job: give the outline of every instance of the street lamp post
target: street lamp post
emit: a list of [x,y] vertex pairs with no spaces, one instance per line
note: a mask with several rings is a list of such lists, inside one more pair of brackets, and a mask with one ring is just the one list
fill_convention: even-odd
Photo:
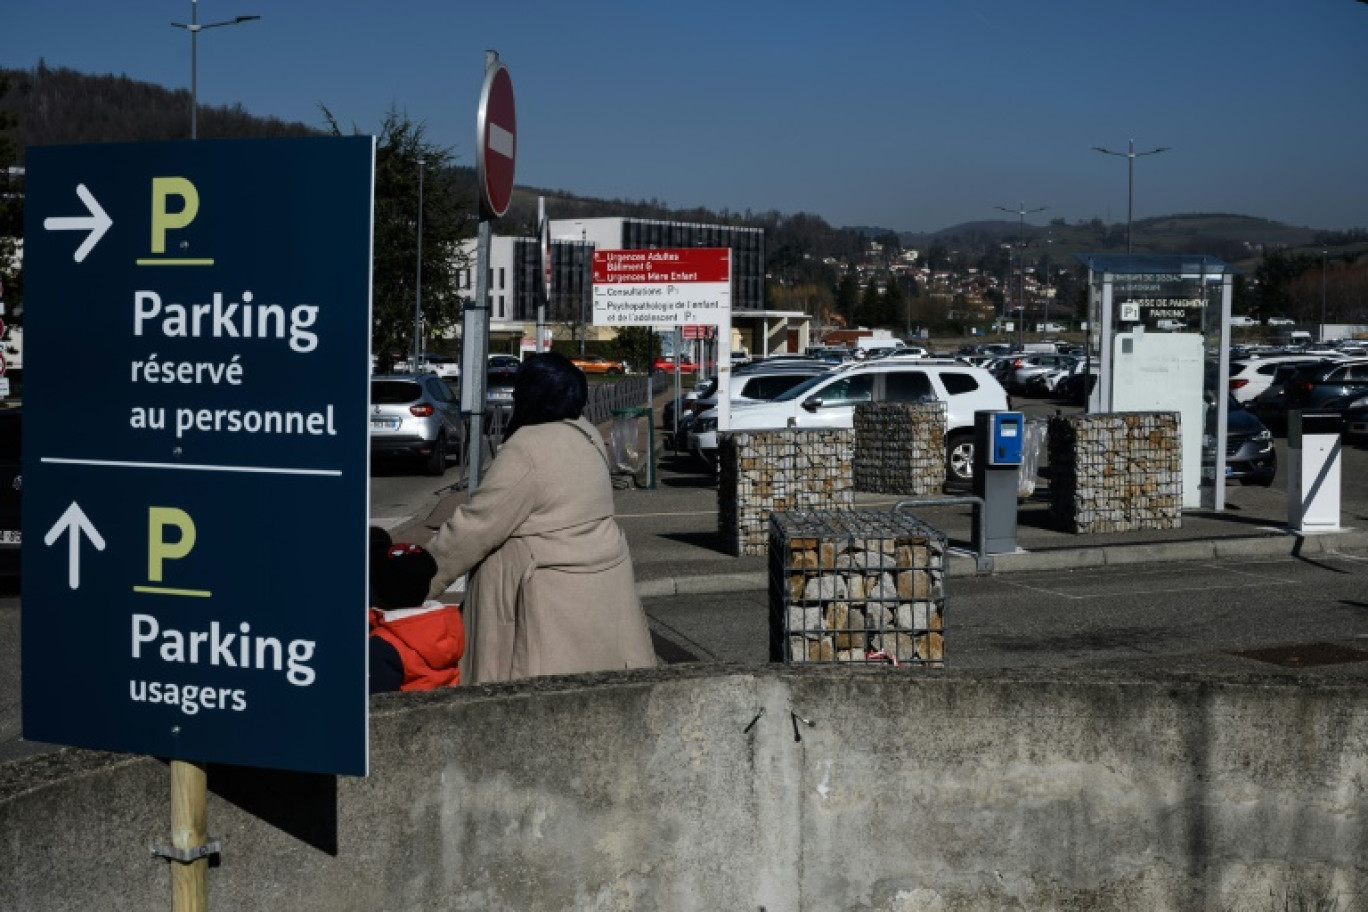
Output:
[[[587,316],[586,312],[587,302],[586,294],[582,288],[580,296],[580,316],[579,353],[581,358],[585,357],[586,350]],[[581,277],[584,272],[584,263],[585,245],[587,241],[586,227],[581,223],[577,223],[581,229],[581,243],[578,255]]]
[[421,306],[422,290],[422,249],[425,158],[417,159],[418,171],[417,243],[416,288],[413,352],[411,364],[414,372],[419,372],[422,340],[421,331],[422,310]]
[[1094,150],[1110,155],[1126,157],[1128,161],[1128,205],[1127,228],[1127,256],[1131,256],[1132,250],[1133,187],[1134,163],[1135,157],[1156,154],[1169,150],[1169,147],[1160,147],[1144,152],[1138,153],[1134,152],[1134,142],[1132,138],[1129,142],[1128,151],[1124,153],[1110,150],[1100,147],[1093,147]]
[[1021,253],[1018,257],[1019,281],[1018,308],[1018,318],[1022,325],[1019,329],[1019,339],[1024,345],[1024,325],[1025,321],[1024,312],[1024,255],[1025,247],[1024,224],[1024,216],[1028,214],[1043,211],[1049,207],[1039,207],[1032,209],[1026,209],[1023,201],[1019,209],[1010,209],[999,206],[994,208],[1007,212],[1018,214],[1020,218],[1019,241]]
[[197,38],[200,31],[206,29],[238,24],[249,21],[261,19],[259,15],[238,16],[231,20],[202,24],[198,23],[197,16],[197,8],[198,0],[191,0],[192,8],[192,15],[190,24],[171,22],[173,26],[185,29],[190,33],[192,41],[192,95],[191,118],[191,139],[197,139]]
[[1328,262],[1328,249],[1323,249],[1322,254],[1322,276],[1321,299],[1321,312],[1319,341],[1323,343],[1326,341],[1326,277]]

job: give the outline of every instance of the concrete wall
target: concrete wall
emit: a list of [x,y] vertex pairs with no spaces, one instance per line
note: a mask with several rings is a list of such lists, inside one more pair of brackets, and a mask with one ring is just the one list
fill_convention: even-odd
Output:
[[[1363,815],[1368,784],[1368,693],[1363,685],[1283,679],[1153,678],[883,669],[693,667],[374,698],[372,722],[373,775],[359,780],[211,767],[209,831],[223,840],[222,864],[210,871],[211,907],[222,910],[518,910],[760,910],[835,910],[1270,909],[1288,886],[1349,893],[1368,883],[1368,833]],[[144,910],[169,906],[168,863],[148,857],[147,844],[169,839],[169,772],[159,760],[65,751],[0,767],[0,908],[8,910]]]

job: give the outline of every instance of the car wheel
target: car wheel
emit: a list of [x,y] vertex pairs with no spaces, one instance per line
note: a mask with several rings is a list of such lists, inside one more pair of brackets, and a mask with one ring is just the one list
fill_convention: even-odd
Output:
[[616,367],[611,367],[607,369],[606,373],[611,376],[616,375],[620,375],[622,372],[620,368]]
[[974,446],[974,438],[972,433],[958,432],[947,436],[946,457],[946,466],[947,480],[965,483],[972,482],[973,476]]
[[434,444],[431,452],[425,462],[424,469],[426,474],[432,476],[442,476],[446,470],[447,455],[448,447],[445,433],[440,433]]

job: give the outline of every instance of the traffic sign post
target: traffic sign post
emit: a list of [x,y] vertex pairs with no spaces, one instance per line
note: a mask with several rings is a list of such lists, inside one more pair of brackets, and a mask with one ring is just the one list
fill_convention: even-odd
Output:
[[489,51],[486,60],[486,73],[477,114],[478,153],[477,164],[481,194],[482,218],[501,218],[507,210],[513,194],[517,138],[516,111],[511,78],[506,67],[499,63],[497,52]]
[[149,143],[30,148],[27,159],[26,242],[25,527],[22,582],[23,730],[27,739],[166,758],[360,776],[367,771],[366,591],[369,442],[363,415],[368,404],[373,137]]
[[486,378],[483,367],[488,349],[489,317],[489,268],[491,237],[490,220],[503,217],[512,199],[516,153],[516,115],[511,79],[506,68],[499,61],[497,51],[487,51],[485,76],[477,113],[477,168],[481,214],[477,236],[476,295],[474,305],[467,306],[463,318],[463,364],[480,366],[463,372],[461,402],[467,426],[467,489],[473,492],[478,486],[482,475],[483,449],[483,415],[485,406]]

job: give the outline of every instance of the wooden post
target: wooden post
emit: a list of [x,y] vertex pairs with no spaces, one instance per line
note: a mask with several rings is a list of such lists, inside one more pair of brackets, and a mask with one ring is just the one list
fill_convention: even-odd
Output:
[[[174,849],[185,851],[199,848],[207,843],[207,777],[205,764],[180,760],[171,760],[171,784],[172,844]],[[209,859],[206,854],[190,862],[171,862],[173,912],[208,912],[207,875]]]

